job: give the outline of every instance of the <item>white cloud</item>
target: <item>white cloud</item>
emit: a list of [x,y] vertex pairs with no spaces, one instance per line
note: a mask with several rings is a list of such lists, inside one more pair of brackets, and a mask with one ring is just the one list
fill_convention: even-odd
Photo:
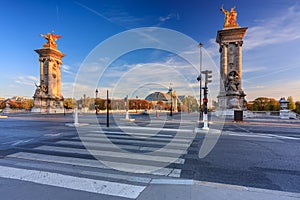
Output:
[[259,66],[258,67],[252,66],[245,66],[243,69],[243,73],[250,73],[255,72],[262,71],[267,69],[267,67],[263,67]]
[[179,20],[179,17],[180,19],[178,12],[177,14],[173,13],[171,13],[166,16],[160,16],[159,19],[160,22],[165,22],[172,19],[176,19]]
[[247,95],[246,98],[249,100],[253,100],[259,97],[271,97],[279,100],[282,97],[286,97],[291,96],[293,97],[295,101],[300,100],[300,91],[299,89],[300,81],[298,80],[287,82],[284,83],[284,87],[282,81],[278,80],[278,81],[265,83],[262,85],[256,85],[244,88]]
[[179,14],[177,13],[169,13],[169,14],[165,16],[161,16],[158,18],[159,22],[156,26],[160,26],[164,23],[170,20],[177,19],[175,20],[179,20],[180,18]]
[[277,44],[295,40],[300,39],[300,28],[299,24],[300,18],[300,7],[294,6],[284,10],[280,13],[276,17],[259,21],[257,26],[250,27],[247,32],[244,40],[245,44],[244,50],[250,50],[255,48],[272,44]]
[[210,40],[209,38],[209,42],[207,47],[203,46],[204,49],[206,50],[208,55],[214,58],[217,58],[219,55],[219,45],[220,44],[216,43],[216,39],[215,38],[211,38]]
[[30,75],[26,76],[21,76],[17,77],[17,80],[16,78],[15,83],[19,84],[20,85],[27,85],[34,86],[34,83],[37,82],[38,82],[38,78],[34,76]]
[[71,71],[71,67],[68,65],[61,65],[61,71],[68,74],[75,74]]

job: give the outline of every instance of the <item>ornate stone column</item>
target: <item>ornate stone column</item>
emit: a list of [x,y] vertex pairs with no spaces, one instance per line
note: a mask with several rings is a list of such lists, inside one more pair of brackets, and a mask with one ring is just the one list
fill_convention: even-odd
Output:
[[40,112],[59,113],[63,113],[63,97],[61,94],[61,75],[60,66],[62,63],[62,58],[66,55],[57,50],[56,40],[62,36],[60,36],[48,33],[47,35],[42,35],[48,42],[43,45],[43,48],[35,50],[39,55],[40,69],[40,86],[37,86],[34,96],[34,106],[31,112]]
[[242,88],[242,50],[243,38],[248,28],[233,27],[235,28],[228,28],[218,31],[216,41],[220,46],[220,76],[223,80],[221,82],[219,96],[218,95],[219,106],[221,107],[225,105],[225,109],[240,109],[244,110],[245,108],[244,100],[245,94]]

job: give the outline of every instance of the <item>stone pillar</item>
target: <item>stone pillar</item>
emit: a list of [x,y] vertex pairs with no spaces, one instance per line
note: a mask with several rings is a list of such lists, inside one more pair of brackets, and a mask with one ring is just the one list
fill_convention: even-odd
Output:
[[218,97],[218,107],[223,109],[232,110],[246,110],[245,98],[246,94],[244,92],[242,88],[242,50],[243,38],[248,28],[233,27],[235,28],[226,28],[218,31],[216,41],[220,46],[220,76],[223,80],[220,81],[220,91]]
[[237,62],[239,68],[238,69],[239,74],[241,82],[240,80],[240,91],[242,88],[242,47],[243,41],[238,41],[240,42],[237,42],[238,53],[237,56],[237,60],[238,64]]
[[49,58],[51,59],[48,59],[48,95],[52,96],[53,94],[53,84],[52,71],[53,63],[53,59]]
[[[222,80],[221,79],[220,86],[221,87],[225,85],[226,78],[228,73],[227,68],[227,61],[228,63],[227,59],[228,45],[227,43],[222,43],[221,45],[220,52],[221,50],[220,59],[220,70],[221,76],[220,76]],[[220,91],[222,90],[220,87]]]
[[39,59],[40,65],[40,84],[41,86],[43,79],[44,81],[44,59],[42,58]]
[[62,96],[61,93],[61,66],[60,68],[61,62],[58,62],[57,67],[57,84],[56,82],[57,86],[57,96]]
[[[60,66],[62,63],[62,58],[66,55],[59,51],[55,45],[50,45],[49,46],[47,42],[42,49],[34,50],[39,54],[40,70],[40,86],[36,88],[34,96],[34,106],[31,112],[41,112],[60,113],[64,113],[63,106],[63,97],[61,93],[61,75]],[[56,35],[52,36],[53,37]]]

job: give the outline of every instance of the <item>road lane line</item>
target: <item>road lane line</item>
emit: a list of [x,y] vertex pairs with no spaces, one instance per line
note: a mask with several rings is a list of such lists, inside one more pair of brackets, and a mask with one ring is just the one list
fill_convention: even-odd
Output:
[[262,135],[252,135],[246,134],[232,133],[227,134],[233,136],[249,137],[253,137],[266,138],[273,138],[273,137]]
[[49,172],[34,170],[23,169],[10,167],[0,166],[0,177],[36,183],[46,185],[76,190],[101,194],[113,196],[123,197],[133,199],[137,198],[142,191],[147,187],[145,186],[140,186],[121,183],[112,182],[86,178],[72,176]]

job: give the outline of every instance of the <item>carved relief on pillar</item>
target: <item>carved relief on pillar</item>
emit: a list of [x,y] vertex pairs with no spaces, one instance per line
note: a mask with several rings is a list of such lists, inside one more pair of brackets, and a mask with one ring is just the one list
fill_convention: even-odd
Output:
[[240,77],[238,73],[239,72],[233,71],[232,71],[228,74],[225,86],[225,91],[233,93],[238,93],[238,92],[240,89]]
[[229,44],[228,51],[228,60],[229,70],[233,70],[235,66],[235,62],[236,58],[235,60],[236,52],[236,48],[234,44]]
[[242,47],[243,43],[243,41],[237,41],[236,44],[238,47]]
[[224,48],[228,48],[229,44],[228,42],[222,42],[220,45],[219,52],[222,53]]

